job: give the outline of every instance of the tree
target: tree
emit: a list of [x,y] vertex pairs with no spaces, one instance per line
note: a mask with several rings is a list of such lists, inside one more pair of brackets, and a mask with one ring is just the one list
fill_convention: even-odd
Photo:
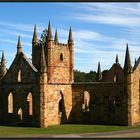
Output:
[[83,72],[76,70],[74,70],[74,82],[95,82],[96,80],[96,72],[95,71],[91,71],[88,73]]
[[81,72],[77,70],[75,70],[74,73],[74,81],[77,82],[85,82],[86,76],[85,78],[85,73],[83,72]]
[[47,42],[48,29],[44,29],[41,35],[39,42],[41,43],[41,41],[44,46],[45,46]]
[[86,82],[95,82],[96,80],[96,72],[95,71],[91,71],[88,73],[86,73]]

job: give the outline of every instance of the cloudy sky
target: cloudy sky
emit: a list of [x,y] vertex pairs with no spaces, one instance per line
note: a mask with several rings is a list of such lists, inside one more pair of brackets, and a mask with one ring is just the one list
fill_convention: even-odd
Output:
[[[36,23],[39,37],[44,28],[48,27],[48,22],[50,19],[52,28],[53,36],[56,28],[58,29],[59,42],[67,43],[69,27],[72,26],[73,36],[75,44],[75,51],[74,55],[75,61],[75,69],[87,72],[91,70],[96,71],[98,61],[100,61],[102,70],[110,68],[115,61],[116,54],[118,54],[121,66],[125,65],[124,64],[124,59],[125,55],[126,43],[128,43],[129,47],[132,65],[134,64],[134,59],[139,57],[140,51],[140,3],[77,3],[44,3],[0,3],[0,50],[4,50],[6,55],[7,67],[10,66],[16,54],[16,48],[18,35],[20,34],[21,36],[23,51],[27,56],[27,57],[31,58],[31,52],[32,48],[31,46],[34,23],[35,25]],[[1,51],[0,54],[1,57]]]

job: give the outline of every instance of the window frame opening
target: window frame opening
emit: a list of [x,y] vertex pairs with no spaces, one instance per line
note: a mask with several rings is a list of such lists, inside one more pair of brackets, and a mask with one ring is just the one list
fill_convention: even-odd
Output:
[[17,81],[20,82],[21,82],[21,69],[19,69],[18,72],[18,77]]
[[23,118],[23,113],[22,108],[19,108],[18,112],[18,116],[20,116],[20,119],[22,122]]
[[60,53],[60,62],[62,62],[64,58],[63,59],[63,55],[64,54]]
[[27,96],[28,108],[28,113],[29,115],[33,115],[33,100],[32,93],[30,91]]
[[11,91],[8,96],[8,113],[13,113],[13,95]]

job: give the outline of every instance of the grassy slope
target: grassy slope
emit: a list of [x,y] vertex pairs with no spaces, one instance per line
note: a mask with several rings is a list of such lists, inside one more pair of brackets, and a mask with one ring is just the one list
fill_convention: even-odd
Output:
[[[5,137],[10,136],[29,136],[45,134],[69,134],[86,133],[103,132],[113,131],[122,130],[131,129],[130,127],[124,126],[115,126],[99,125],[59,125],[61,126],[57,125],[59,126],[53,126],[46,128],[40,128],[24,127],[14,127],[4,126],[0,126],[0,137],[7,136]],[[134,127],[136,128],[140,128],[140,127]]]

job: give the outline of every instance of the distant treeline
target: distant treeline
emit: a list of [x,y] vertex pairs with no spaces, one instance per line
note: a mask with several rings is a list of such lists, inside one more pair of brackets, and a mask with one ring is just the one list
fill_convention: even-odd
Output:
[[82,72],[78,70],[74,70],[74,82],[95,82],[96,80],[96,72],[95,71],[91,71],[88,73]]

